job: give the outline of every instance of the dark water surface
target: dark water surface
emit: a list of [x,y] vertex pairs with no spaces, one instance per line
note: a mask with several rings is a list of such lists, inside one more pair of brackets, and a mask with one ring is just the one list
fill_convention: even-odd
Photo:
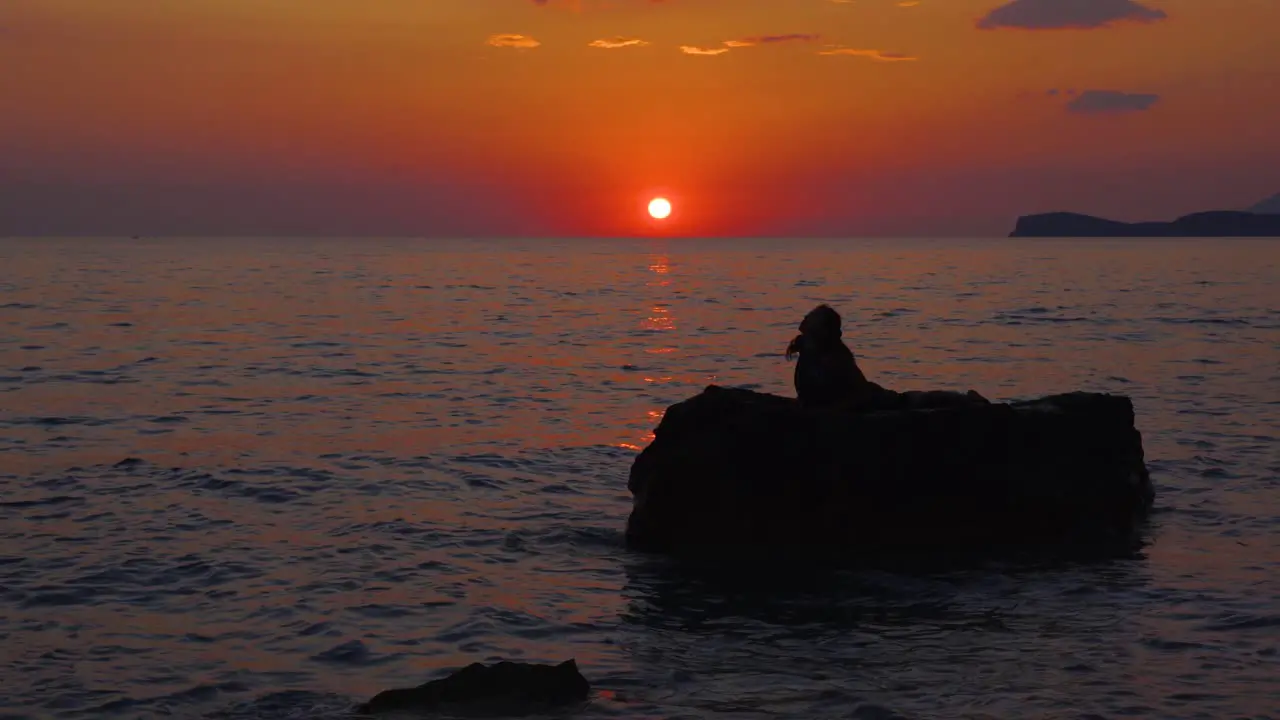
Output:
[[[600,692],[577,717],[1280,718],[1280,241],[484,242],[368,241],[4,241],[0,254],[0,717],[334,718],[380,688],[415,684],[478,659],[577,660]],[[667,406],[715,382],[789,393],[790,368],[780,355],[802,313],[818,300],[837,305],[867,374],[896,389],[973,388],[1002,400],[1080,389],[1132,395],[1159,495],[1148,546],[1138,557],[1037,566],[695,572],[623,549],[627,468]]]

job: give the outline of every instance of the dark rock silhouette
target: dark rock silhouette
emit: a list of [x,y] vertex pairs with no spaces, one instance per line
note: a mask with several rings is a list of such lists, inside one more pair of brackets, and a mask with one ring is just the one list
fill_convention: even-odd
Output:
[[1019,217],[1011,237],[1280,237],[1280,216],[1250,212],[1224,211],[1212,211],[1187,215],[1170,222],[1149,222],[1127,223],[1075,213],[1063,212],[1040,214]]
[[424,713],[441,712],[506,716],[517,716],[545,712],[555,707],[587,700],[591,686],[580,673],[573,659],[556,665],[544,665],[509,662],[500,662],[491,666],[475,663],[445,678],[429,682],[415,688],[389,690],[378,694],[367,703],[357,708],[357,712],[365,714],[396,712]]
[[1280,193],[1277,194],[1255,205],[1246,211],[1257,214],[1272,215],[1280,215]]
[[1028,402],[1000,404],[950,393],[936,394],[947,401],[931,408],[910,407],[920,396],[882,391],[899,402],[871,412],[802,408],[795,399],[710,385],[702,394],[668,408],[650,445],[634,460],[628,485],[634,501],[625,536],[632,549],[669,553],[751,547],[769,550],[798,548],[825,553],[933,552],[1015,545],[1132,541],[1154,498],[1131,402],[1126,397],[1084,393],[1059,395]]

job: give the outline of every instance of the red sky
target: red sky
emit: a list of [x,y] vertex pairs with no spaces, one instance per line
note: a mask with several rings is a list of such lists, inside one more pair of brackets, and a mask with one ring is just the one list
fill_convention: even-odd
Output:
[[[599,0],[7,0],[0,13],[0,235],[53,234],[309,235],[1004,235],[1017,214],[1064,209],[1128,219],[1164,218],[1201,209],[1244,207],[1280,190],[1280,2],[1273,0]],[[649,221],[643,209],[654,195],[670,196],[677,212],[662,226]]]

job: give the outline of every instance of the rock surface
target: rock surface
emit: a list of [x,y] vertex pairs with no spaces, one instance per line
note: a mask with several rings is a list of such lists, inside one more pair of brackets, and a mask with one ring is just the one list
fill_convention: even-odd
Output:
[[545,712],[554,707],[587,700],[591,687],[572,659],[556,665],[542,665],[501,661],[489,667],[477,662],[445,678],[429,682],[414,688],[383,691],[356,710],[363,714],[378,714],[392,712],[429,713],[442,712],[494,716],[517,716]]
[[1023,216],[1019,218],[1010,237],[1280,237],[1280,215],[1230,211],[1213,211],[1187,215],[1170,222],[1149,222],[1127,223],[1075,213],[1062,212]]
[[800,546],[858,553],[885,550],[923,550],[1130,537],[1152,504],[1153,493],[1130,400],[1121,396],[1075,393],[1015,404],[953,403],[933,409],[892,409],[873,412],[803,409],[795,399],[710,385],[702,394],[669,408],[646,449],[634,460],[628,485],[634,501],[625,536],[633,549],[667,552],[751,546],[773,548]]

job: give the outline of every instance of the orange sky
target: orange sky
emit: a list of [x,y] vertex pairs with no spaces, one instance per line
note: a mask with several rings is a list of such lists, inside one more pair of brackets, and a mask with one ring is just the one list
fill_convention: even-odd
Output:
[[[1247,205],[1280,190],[1280,123],[1280,2],[1269,0],[925,0],[546,0],[8,0],[0,15],[0,234],[354,234],[471,235],[1004,234],[1018,213],[1065,209],[1136,219]],[[677,211],[661,228],[646,220],[643,208],[654,194],[670,195]]]

